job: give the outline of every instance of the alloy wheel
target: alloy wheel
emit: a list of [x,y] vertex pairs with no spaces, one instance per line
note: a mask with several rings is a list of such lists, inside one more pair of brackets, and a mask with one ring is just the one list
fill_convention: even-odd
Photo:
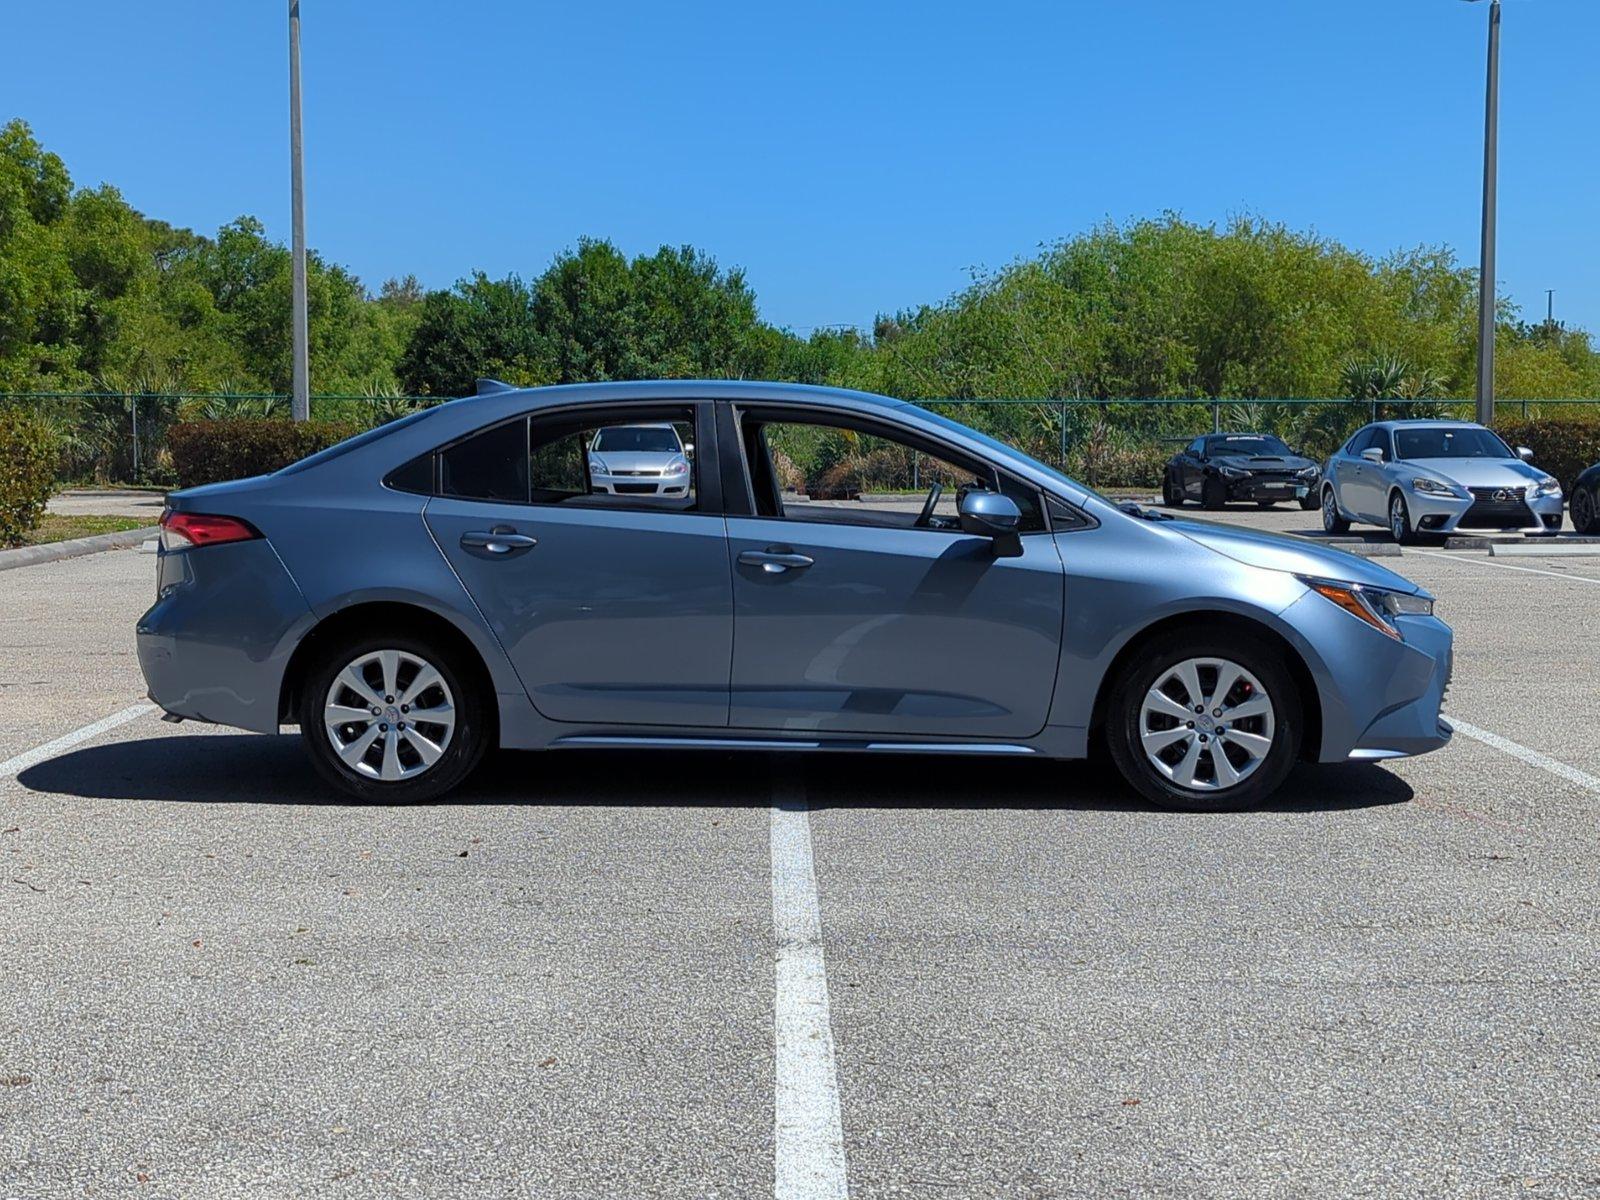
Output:
[[346,665],[334,679],[324,700],[324,725],[336,755],[351,772],[386,783],[415,778],[429,770],[448,749],[456,727],[456,712],[450,688],[440,670],[419,655],[398,649],[381,649],[364,653]]
[[1332,531],[1336,523],[1338,515],[1333,489],[1329,487],[1323,490],[1321,508],[1325,531]]
[[1273,702],[1258,678],[1238,664],[1223,658],[1190,658],[1165,669],[1146,693],[1138,717],[1139,740],[1149,762],[1161,775],[1179,786],[1197,791],[1218,792],[1237,786],[1260,768],[1273,746],[1276,724]]
[[1403,499],[1397,494],[1391,502],[1390,511],[1390,531],[1394,541],[1401,542],[1405,540],[1407,523],[1407,517]]

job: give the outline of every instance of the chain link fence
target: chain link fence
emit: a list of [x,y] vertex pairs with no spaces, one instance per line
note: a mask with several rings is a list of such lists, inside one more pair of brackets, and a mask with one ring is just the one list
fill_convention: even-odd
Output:
[[[1159,484],[1161,467],[1182,443],[1206,432],[1262,432],[1278,435],[1297,451],[1319,461],[1363,423],[1384,417],[1476,417],[1472,400],[1230,399],[1127,399],[1115,400],[987,398],[983,399],[924,399],[917,403],[1008,443],[1092,486],[1151,488]],[[107,393],[0,393],[0,408],[23,407],[39,413],[54,426],[61,441],[63,483],[173,484],[167,432],[177,421],[237,418],[289,419],[290,402],[287,394],[193,393],[133,394]],[[311,418],[367,427],[385,422],[441,398],[392,395],[313,395]],[[1579,414],[1600,421],[1600,399],[1501,401],[1496,408],[1500,419]]]

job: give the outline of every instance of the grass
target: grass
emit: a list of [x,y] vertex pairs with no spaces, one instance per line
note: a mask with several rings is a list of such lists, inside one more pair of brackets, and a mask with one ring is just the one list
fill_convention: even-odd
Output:
[[39,545],[107,533],[133,530],[149,526],[149,518],[105,515],[70,515],[46,513],[35,528],[24,536],[22,545]]

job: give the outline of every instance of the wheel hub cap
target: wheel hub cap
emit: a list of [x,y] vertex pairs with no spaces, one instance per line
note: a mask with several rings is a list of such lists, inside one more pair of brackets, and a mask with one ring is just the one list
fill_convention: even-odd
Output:
[[431,769],[452,742],[456,718],[453,696],[442,674],[429,661],[409,651],[382,649],[357,656],[336,676],[324,699],[325,730],[336,755],[348,770],[365,778],[391,782],[414,778]]
[[1274,745],[1276,725],[1274,703],[1258,679],[1242,666],[1227,659],[1198,657],[1182,661],[1163,670],[1147,692],[1140,708],[1138,730],[1142,747],[1150,764],[1166,779],[1188,790],[1218,793],[1238,786],[1258,770]]

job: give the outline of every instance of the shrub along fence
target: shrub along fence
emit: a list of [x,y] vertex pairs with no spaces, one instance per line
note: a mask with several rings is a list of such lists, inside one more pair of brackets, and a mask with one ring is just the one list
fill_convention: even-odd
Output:
[[[296,427],[289,422],[289,397],[276,394],[196,394],[29,393],[0,395],[0,420],[17,409],[34,412],[51,428],[59,447],[58,480],[186,485],[269,470],[346,436],[439,400],[427,397],[326,395],[312,397],[312,422]],[[1094,487],[1158,487],[1162,466],[1182,443],[1212,430],[1276,433],[1300,453],[1321,460],[1367,420],[1407,416],[1473,419],[1473,402],[1327,399],[1114,400],[1006,399],[922,399],[923,406],[981,430]],[[1541,464],[1568,484],[1579,470],[1600,458],[1600,400],[1500,401],[1495,425],[1512,443],[1530,446]],[[842,460],[863,489],[918,488],[919,462],[881,455],[851,455],[851,448],[819,444],[817,461],[790,463],[799,483],[829,470],[836,477]]]

